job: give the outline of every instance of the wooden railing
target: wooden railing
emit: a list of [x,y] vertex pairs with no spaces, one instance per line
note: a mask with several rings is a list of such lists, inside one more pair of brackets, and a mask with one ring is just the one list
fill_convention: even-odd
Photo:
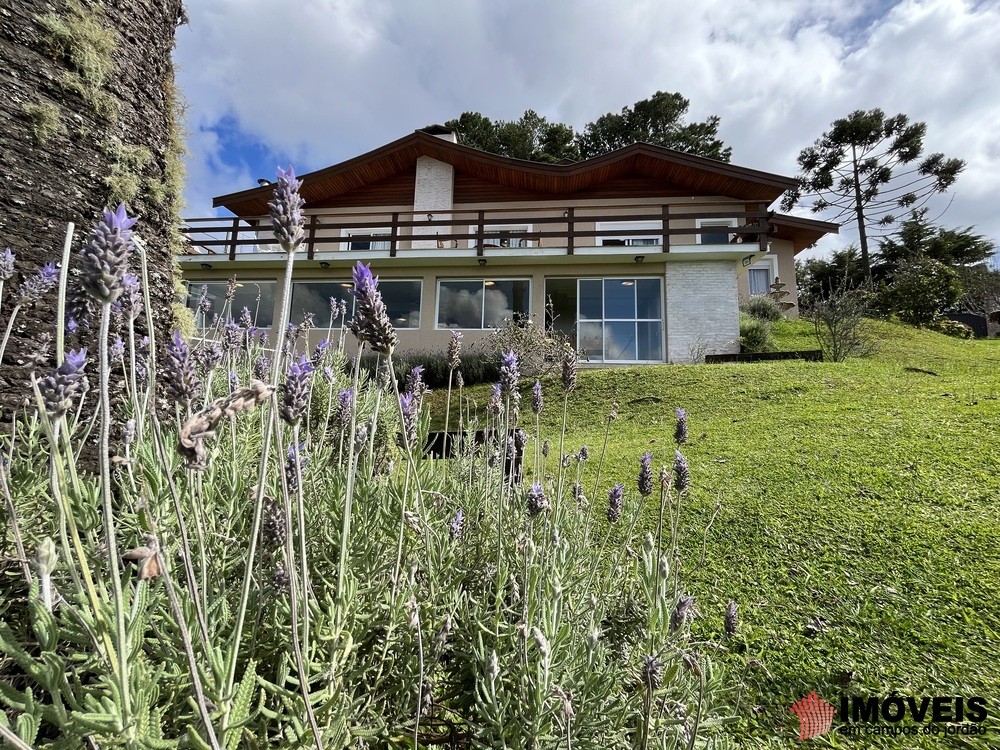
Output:
[[[684,212],[676,212],[677,206],[643,204],[631,206],[602,206],[570,207],[555,215],[552,207],[535,209],[441,210],[447,218],[434,218],[433,212],[366,212],[307,215],[303,248],[310,261],[319,252],[347,249],[351,243],[380,243],[388,249],[390,257],[412,248],[413,243],[433,243],[429,246],[445,249],[468,246],[469,241],[481,257],[489,247],[518,247],[524,242],[563,248],[572,256],[576,247],[600,245],[602,240],[658,237],[662,252],[670,252],[672,236],[728,233],[732,242],[754,243],[765,251],[772,215],[763,203],[738,212],[715,204],[684,204]],[[280,249],[270,233],[268,217],[226,218],[187,218],[182,231],[190,246],[189,255],[222,255],[233,261],[241,253],[276,252]],[[658,223],[656,228],[597,228],[598,223],[635,222]],[[725,227],[715,226],[697,227],[698,220],[734,220],[737,226]],[[531,231],[508,229],[528,225]],[[690,211],[694,205],[703,210]],[[368,228],[370,234],[358,233]]]

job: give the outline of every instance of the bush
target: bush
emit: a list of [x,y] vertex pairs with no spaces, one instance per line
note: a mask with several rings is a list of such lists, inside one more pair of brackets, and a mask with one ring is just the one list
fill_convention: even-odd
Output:
[[740,311],[745,314],[765,322],[775,322],[782,319],[784,316],[781,308],[775,300],[769,296],[763,295],[754,295],[740,305]]
[[773,351],[775,347],[770,323],[741,312],[740,319],[740,343],[743,351],[756,353]]
[[973,337],[974,333],[973,329],[966,324],[942,316],[933,321],[927,328],[957,338],[968,339]]
[[470,346],[470,351],[486,357],[495,362],[500,362],[501,355],[512,350],[518,357],[522,374],[528,378],[540,378],[552,372],[561,366],[565,348],[570,342],[566,336],[537,324],[532,317],[522,319],[505,319],[485,337]]
[[866,356],[874,352],[875,348],[874,340],[867,330],[866,317],[870,309],[869,300],[871,295],[862,291],[846,291],[839,289],[830,293],[827,298],[815,300],[805,317],[813,322],[815,335],[826,359],[836,362],[840,362],[851,356]]
[[926,257],[900,264],[882,297],[883,305],[888,313],[897,315],[902,322],[919,327],[930,325],[944,310],[953,306],[961,295],[962,290],[955,270],[940,262]]
[[[449,373],[446,353],[423,351],[410,351],[393,356],[398,385],[402,388],[405,382],[405,375],[418,365],[424,367],[423,379],[429,388],[444,388],[448,386]],[[467,351],[462,353],[460,369],[465,385],[469,386],[485,383],[493,383],[499,379],[500,360],[486,354],[472,351]],[[368,354],[362,356],[361,369],[371,377],[375,376],[379,358],[374,355]]]

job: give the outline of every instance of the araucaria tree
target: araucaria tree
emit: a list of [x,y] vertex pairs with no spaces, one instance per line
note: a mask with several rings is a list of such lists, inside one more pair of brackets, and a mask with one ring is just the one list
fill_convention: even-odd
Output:
[[826,213],[835,221],[854,221],[857,225],[862,264],[867,278],[871,276],[869,234],[888,236],[899,220],[898,212],[918,210],[935,194],[945,191],[953,184],[965,165],[963,160],[934,153],[922,158],[926,124],[921,122],[913,123],[902,113],[888,118],[880,108],[868,111],[856,110],[846,117],[834,121],[829,130],[799,154],[799,186],[785,195],[782,208],[787,211],[800,202],[808,203],[814,213]]

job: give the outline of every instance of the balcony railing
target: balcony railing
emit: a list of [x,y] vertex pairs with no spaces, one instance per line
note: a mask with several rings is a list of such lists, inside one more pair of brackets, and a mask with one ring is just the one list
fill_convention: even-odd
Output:
[[[576,248],[609,245],[662,245],[662,252],[670,252],[673,237],[728,234],[730,243],[754,243],[765,251],[773,214],[764,205],[740,211],[709,204],[684,204],[682,212],[676,204],[572,207],[562,210],[550,207],[535,209],[441,210],[438,218],[427,212],[365,212],[307,215],[302,249],[311,261],[317,253],[354,249],[360,251],[382,250],[393,257],[411,250],[474,248],[480,257],[490,247],[538,247],[561,248],[571,256]],[[189,244],[189,255],[213,255],[235,260],[239,254],[281,251],[269,232],[269,218],[209,218],[188,218],[182,230]],[[642,229],[608,225],[613,223],[646,224]],[[719,226],[721,221],[729,221],[734,226]],[[701,221],[714,223],[698,227]]]

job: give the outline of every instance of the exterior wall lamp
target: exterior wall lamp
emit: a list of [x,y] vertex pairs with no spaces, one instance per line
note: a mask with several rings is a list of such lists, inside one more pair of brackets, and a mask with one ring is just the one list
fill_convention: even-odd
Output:
[[484,267],[487,265],[487,259],[483,257],[479,258],[478,257],[478,262],[479,266]]
[[210,263],[204,262],[199,264],[202,270],[208,270],[212,269],[212,265]]
[[634,257],[634,262],[637,264],[644,262],[645,256],[641,255],[637,255],[635,256]]
[[324,269],[329,269],[331,264],[327,261],[320,261],[319,266]]

